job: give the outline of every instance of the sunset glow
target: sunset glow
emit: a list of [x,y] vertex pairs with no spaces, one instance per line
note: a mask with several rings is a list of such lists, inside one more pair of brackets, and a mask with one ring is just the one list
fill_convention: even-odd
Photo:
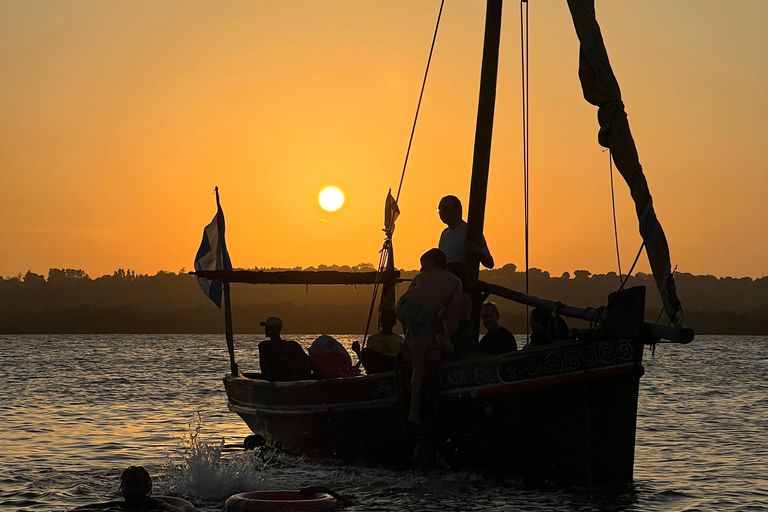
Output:
[[[382,239],[384,197],[398,186],[440,2],[251,1],[213,2],[134,2],[8,0],[0,8],[0,81],[1,185],[6,193],[0,207],[0,277],[59,268],[83,269],[94,278],[123,267],[150,274],[190,267],[203,229],[216,211],[213,189],[218,185],[227,223],[227,244],[234,262],[267,268],[378,262]],[[726,10],[714,0],[644,1],[596,0],[596,10],[658,216],[669,242],[673,268],[698,274],[760,277],[767,274],[768,230],[768,153],[762,149],[768,134],[768,70],[766,65],[768,2],[745,2]],[[599,272],[617,271],[608,156],[598,144],[597,108],[584,101],[578,78],[579,43],[565,2],[534,2],[530,8],[530,264],[556,275],[581,269]],[[466,219],[476,122],[485,10],[484,2],[446,2],[399,200],[400,211],[394,243],[398,268],[418,268],[420,254],[436,244],[443,226],[434,210],[442,196],[452,194],[462,199]],[[497,265],[525,263],[519,12],[511,3],[503,14],[496,106],[484,231]],[[641,244],[635,210],[625,182],[613,175],[622,268],[629,268]],[[331,179],[349,199],[326,226],[318,222],[317,194]],[[646,256],[642,256],[635,271],[649,272]]]

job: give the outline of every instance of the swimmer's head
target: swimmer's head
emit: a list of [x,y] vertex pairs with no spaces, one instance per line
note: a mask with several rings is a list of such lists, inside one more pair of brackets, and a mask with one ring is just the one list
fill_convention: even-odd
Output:
[[130,466],[123,471],[120,478],[120,491],[125,500],[128,505],[141,502],[151,495],[152,481],[150,475],[144,467],[140,466]]

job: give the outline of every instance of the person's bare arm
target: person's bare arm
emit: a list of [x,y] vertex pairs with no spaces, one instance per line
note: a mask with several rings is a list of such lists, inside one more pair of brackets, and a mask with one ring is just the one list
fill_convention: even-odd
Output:
[[472,255],[478,258],[479,262],[486,268],[491,269],[494,267],[494,260],[490,252],[485,250],[480,242],[471,242],[467,241],[465,244],[465,249],[467,253]]

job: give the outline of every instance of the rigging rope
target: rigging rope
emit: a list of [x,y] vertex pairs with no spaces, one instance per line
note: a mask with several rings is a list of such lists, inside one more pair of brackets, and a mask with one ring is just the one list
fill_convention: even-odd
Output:
[[612,155],[610,149],[608,150],[611,193],[613,220],[615,241],[616,247],[616,251],[619,275],[620,282],[622,282],[622,275],[621,264],[617,226],[615,202],[615,196],[613,176]]
[[[441,0],[440,6],[426,66],[410,136],[395,200],[395,204],[398,204],[414,136],[429,70],[443,10],[445,0]],[[363,341],[360,349],[364,348],[366,343],[376,299],[381,281],[381,276],[388,262],[388,247],[391,243],[391,239],[393,224],[395,219],[393,214],[390,221],[390,225],[385,226],[386,239],[380,253],[380,259],[368,317],[366,324]]]
[[[430,66],[434,48],[445,0],[442,0],[439,11],[434,32],[429,54],[425,72],[418,101],[414,120],[410,136],[400,180],[397,193],[395,199],[397,204],[399,200],[412,143],[419,114],[421,104]],[[391,226],[387,226],[388,230]]]
[[[522,113],[523,155],[524,201],[524,219],[525,257],[525,293],[529,294],[529,79],[528,56],[528,5],[527,0],[521,0],[520,7],[521,39],[521,62],[522,92]],[[529,308],[526,304],[526,345],[529,341],[530,330],[529,325]]]

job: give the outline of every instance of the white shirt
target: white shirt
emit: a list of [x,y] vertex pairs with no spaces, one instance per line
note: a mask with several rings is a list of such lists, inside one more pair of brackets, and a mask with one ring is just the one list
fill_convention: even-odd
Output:
[[[460,263],[466,263],[465,256],[465,246],[467,227],[467,223],[462,220],[460,224],[454,229],[446,227],[441,234],[438,247],[446,256],[447,263],[459,262]],[[485,238],[481,235],[480,243],[483,253],[490,255]]]

